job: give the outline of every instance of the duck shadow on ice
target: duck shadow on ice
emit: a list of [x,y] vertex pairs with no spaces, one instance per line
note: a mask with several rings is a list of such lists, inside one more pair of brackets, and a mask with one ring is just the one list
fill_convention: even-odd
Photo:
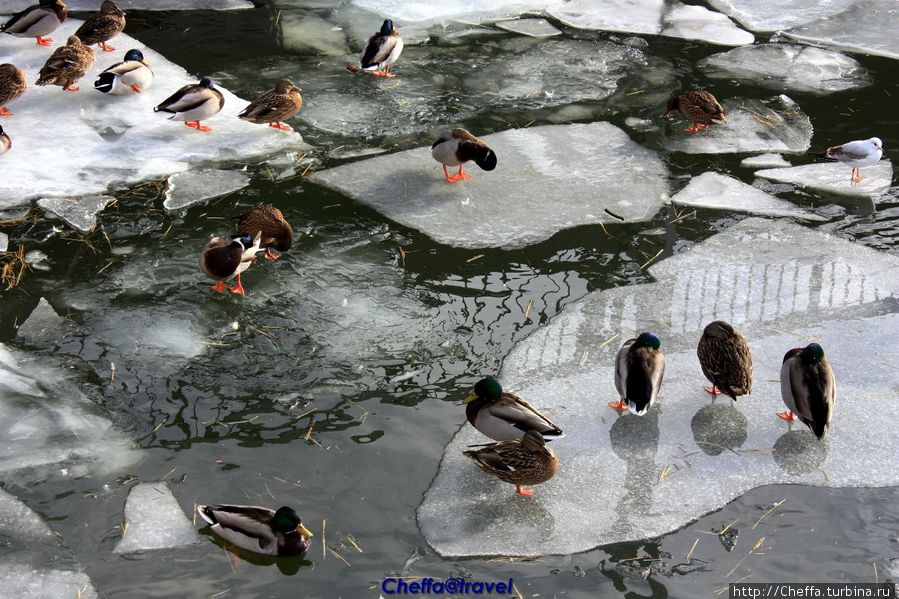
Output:
[[626,470],[622,493],[615,510],[616,520],[611,529],[629,530],[638,524],[631,522],[631,516],[646,515],[652,511],[653,493],[657,482],[656,475],[658,471],[656,464],[660,434],[659,419],[663,410],[661,406],[656,406],[643,417],[628,413],[616,419],[609,430],[610,443],[613,453],[625,463]]

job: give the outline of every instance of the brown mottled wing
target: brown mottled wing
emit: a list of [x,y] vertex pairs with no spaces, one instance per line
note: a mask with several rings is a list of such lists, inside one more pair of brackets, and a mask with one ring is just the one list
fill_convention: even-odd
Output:
[[261,231],[261,247],[273,247],[280,251],[286,251],[292,246],[293,232],[291,227],[279,209],[271,205],[266,204],[249,209],[241,215],[238,221],[238,234],[254,236]]
[[482,448],[475,451],[462,452],[477,464],[483,470],[491,474],[506,474],[533,467],[539,462],[536,456],[522,447],[520,441],[505,441],[486,445]]
[[125,17],[115,14],[95,14],[87,19],[79,28],[75,33],[85,46],[107,41],[122,31],[125,26]]
[[736,400],[737,396],[751,394],[752,361],[749,347],[741,335],[725,338],[717,338],[704,335],[700,340],[697,352],[702,370],[707,379],[725,394]]
[[280,94],[272,89],[257,98],[238,115],[242,119],[257,123],[266,123],[285,120],[290,118],[298,112],[301,106],[301,101],[299,102],[290,94]]
[[[0,65],[0,106],[1,106],[19,97],[26,91],[27,83],[19,69],[11,65]],[[7,69],[2,67],[8,66]]]
[[683,111],[687,116],[697,122],[709,124],[713,117],[717,117],[723,113],[723,109],[714,96],[708,92],[702,91],[692,91],[683,95],[681,99]]
[[394,36],[383,36],[379,32],[370,38],[363,50],[361,61],[361,66],[364,69],[376,66],[387,59],[395,46],[399,38]]
[[75,45],[68,45],[57,48],[41,69],[37,83],[39,85],[67,80],[76,80],[82,77],[88,69],[93,65],[94,59],[92,50],[83,46]]

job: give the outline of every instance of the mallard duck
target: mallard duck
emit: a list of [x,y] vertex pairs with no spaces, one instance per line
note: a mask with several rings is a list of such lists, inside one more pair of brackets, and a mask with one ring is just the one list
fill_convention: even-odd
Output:
[[[453,183],[470,178],[470,174],[464,173],[463,168],[464,163],[473,160],[482,170],[491,171],[495,169],[497,164],[497,157],[493,150],[483,141],[466,130],[461,128],[456,128],[441,134],[431,147],[433,159],[443,164],[443,168],[447,182]],[[446,167],[459,165],[458,173],[451,176]]]
[[784,355],[780,376],[782,398],[789,411],[777,414],[780,418],[792,422],[796,417],[809,428],[819,439],[823,437],[831,419],[835,401],[835,379],[834,374],[821,346],[814,342],[803,348],[793,348]]
[[100,12],[93,15],[84,21],[75,33],[82,41],[86,45],[98,44],[101,49],[108,52],[114,51],[115,48],[105,43],[124,30],[126,23],[126,15],[117,5],[114,0],[104,0],[100,8]]
[[35,37],[38,45],[51,46],[53,39],[45,37],[54,31],[63,23],[67,16],[67,8],[62,0],[40,0],[38,4],[30,6],[24,10],[14,14],[11,19],[0,27],[0,31],[18,37]]
[[[369,72],[373,75],[387,78],[396,77],[388,71],[390,66],[398,59],[403,49],[403,43],[398,30],[394,28],[393,20],[385,19],[379,31],[369,39],[362,51],[360,64],[362,70]],[[349,69],[355,72],[357,68],[353,67]]]
[[150,87],[154,80],[154,75],[148,64],[144,61],[144,57],[141,51],[136,49],[131,49],[124,55],[124,60],[109,67],[100,74],[94,84],[95,90],[114,95],[125,95],[133,93],[140,93]]
[[465,456],[473,460],[481,470],[496,477],[505,482],[516,485],[516,494],[531,496],[535,493],[532,489],[524,489],[521,485],[535,485],[546,481],[553,477],[559,466],[558,456],[545,444],[543,436],[538,431],[530,430],[520,439],[487,444],[469,446],[481,448],[462,452]]
[[691,133],[706,129],[714,121],[726,122],[724,111],[714,95],[706,91],[689,91],[670,100],[663,116],[668,116],[671,112],[678,110],[685,116],[693,121],[693,126],[684,130]]
[[6,109],[5,105],[15,100],[24,94],[27,88],[26,74],[12,63],[0,64],[0,116],[11,116],[14,114]]
[[266,249],[265,258],[274,261],[278,256],[271,249],[283,252],[289,250],[292,245],[294,236],[292,228],[279,209],[269,204],[264,204],[247,209],[238,219],[237,234],[253,236],[261,234],[261,247]]
[[253,506],[220,504],[222,505],[197,505],[197,512],[203,520],[209,524],[212,532],[225,541],[245,550],[262,555],[284,557],[301,555],[309,548],[313,534],[303,525],[299,516],[293,508],[285,506],[276,511],[268,508]]
[[79,88],[72,85],[77,81],[91,68],[94,62],[94,53],[91,48],[83,44],[77,36],[73,35],[67,39],[67,45],[56,49],[39,72],[39,77],[36,84],[40,86],[45,85],[61,85],[65,91],[77,92]]
[[260,235],[256,234],[255,239],[248,235],[237,235],[229,237],[216,237],[209,241],[203,249],[199,260],[199,264],[202,271],[212,278],[218,280],[217,284],[210,288],[219,293],[224,293],[226,287],[224,282],[236,276],[237,280],[237,285],[228,289],[233,293],[243,295],[245,291],[242,285],[240,275],[252,264],[256,254],[260,249]]
[[303,101],[300,89],[289,80],[283,79],[278,81],[274,89],[267,92],[257,98],[238,115],[239,118],[257,124],[267,124],[271,127],[286,131],[294,131],[291,127],[281,121],[291,118],[299,112],[302,107]]
[[615,383],[620,399],[616,402],[609,402],[609,406],[617,410],[627,410],[642,417],[656,400],[664,376],[665,364],[664,355],[660,349],[660,340],[654,333],[644,332],[634,339],[627,340],[618,352],[616,359]]
[[855,140],[836,146],[829,147],[824,153],[816,154],[816,156],[834,159],[844,164],[852,166],[850,185],[860,182],[867,178],[860,174],[860,167],[873,165],[881,160],[883,152],[881,139],[874,137],[867,140]]
[[505,392],[497,379],[488,377],[479,381],[474,387],[473,392],[465,398],[467,419],[475,428],[485,435],[497,441],[508,441],[522,438],[527,431],[533,430],[541,433],[547,441],[563,436],[562,430],[523,399],[513,394]]
[[3,128],[0,125],[0,154],[4,154],[11,149],[12,145],[11,139],[8,134],[4,132]]
[[704,375],[712,383],[711,387],[704,387],[705,391],[715,396],[720,393],[730,396],[734,401],[739,396],[751,394],[752,360],[749,346],[741,334],[729,323],[722,321],[714,321],[706,326],[697,348],[697,354]]
[[164,112],[173,115],[168,119],[185,121],[185,125],[207,133],[212,128],[202,125],[201,121],[209,118],[221,111],[224,105],[224,98],[221,92],[215,87],[211,77],[203,77],[198,84],[185,85],[164,101],[154,108],[154,112]]

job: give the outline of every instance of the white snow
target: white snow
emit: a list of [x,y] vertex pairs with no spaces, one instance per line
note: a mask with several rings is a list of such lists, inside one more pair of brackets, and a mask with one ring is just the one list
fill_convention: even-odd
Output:
[[780,199],[732,177],[713,172],[706,172],[690,179],[689,184],[671,198],[673,203],[685,206],[719,209],[765,216],[782,217],[793,217],[808,220],[828,220],[823,217],[803,209],[790,202]]
[[710,56],[700,61],[697,66],[708,77],[720,79],[738,79],[765,86],[777,90],[788,90],[814,94],[825,94],[863,87],[871,83],[866,69],[854,59],[837,52],[811,47],[788,44],[762,44],[742,47]]
[[175,174],[169,177],[163,205],[167,211],[175,211],[218,197],[235,192],[249,185],[250,179],[248,175],[242,172],[213,169],[196,169],[188,172]]
[[[749,218],[697,245],[648,269],[657,282],[593,292],[517,345],[503,363],[503,386],[527,399],[561,426],[567,435],[551,444],[562,462],[555,478],[535,488],[534,498],[514,496],[513,487],[484,475],[460,454],[466,445],[485,440],[467,423],[447,447],[437,475],[418,510],[418,521],[430,546],[443,556],[571,554],[606,544],[658,537],[721,507],[754,487],[787,482],[835,487],[899,485],[898,456],[881,451],[892,445],[899,404],[886,402],[877,414],[865,409],[871,395],[891,395],[895,390],[896,370],[882,358],[884,349],[899,346],[898,258],[783,221]],[[835,415],[825,441],[818,442],[802,425],[789,429],[774,413],[783,410],[778,380],[783,353],[814,340],[822,344],[836,373],[838,398]],[[605,403],[616,398],[612,362],[622,341],[645,329],[659,332],[667,366],[658,404],[645,417],[617,416]],[[717,318],[732,322],[748,338],[754,361],[753,393],[735,403],[721,397],[712,406],[696,356],[696,345],[704,325]]]
[[79,232],[86,234],[91,232],[97,224],[96,215],[116,199],[112,196],[104,195],[95,195],[77,198],[42,198],[37,201],[38,206],[57,216]]
[[781,95],[765,101],[751,99],[718,97],[725,111],[727,123],[714,123],[706,130],[696,133],[688,133],[683,130],[693,124],[678,112],[672,113],[668,136],[663,143],[669,150],[695,154],[778,152],[797,153],[806,151],[810,146],[813,129],[808,117],[791,98]]
[[789,167],[790,163],[780,154],[774,153],[767,153],[748,157],[739,162],[741,167],[750,168],[772,168]]
[[893,170],[891,162],[887,160],[882,160],[874,166],[860,168],[860,173],[867,178],[860,183],[851,184],[851,167],[837,162],[828,162],[785,168],[768,169],[757,171],[755,175],[762,178],[782,183],[788,183],[801,187],[817,191],[842,195],[870,197],[876,199],[888,191],[892,182]]
[[817,19],[783,33],[786,37],[810,43],[820,44],[844,50],[894,59],[899,59],[899,38],[896,34],[899,29],[899,7],[894,0],[862,0],[850,4],[840,3],[845,10],[835,15],[823,15],[818,11],[810,12]]
[[503,21],[494,23],[495,27],[508,31],[531,37],[541,38],[559,36],[562,32],[550,23],[544,19],[536,18],[523,18]]
[[[109,188],[186,171],[193,165],[210,162],[238,161],[305,146],[299,134],[287,134],[268,127],[247,123],[235,117],[248,103],[223,89],[225,108],[206,123],[214,131],[202,133],[152,112],[155,106],[183,85],[196,82],[197,78],[127,35],[121,34],[115,39],[116,53],[99,52],[92,70],[78,83],[81,92],[65,92],[58,86],[37,87],[32,84],[49,53],[48,49],[37,46],[32,39],[4,37],[5,60],[25,70],[30,86],[26,94],[9,107],[15,116],[4,119],[3,126],[15,140],[14,149],[3,156],[3,176],[0,180],[0,208],[21,204],[35,197],[70,197],[104,193]],[[93,89],[93,82],[98,73],[117,60],[130,48],[140,48],[156,75],[156,84],[144,93],[123,97],[108,96]],[[82,22],[71,17],[52,35],[58,44],[73,32]]]
[[431,158],[429,146],[363,160],[315,173],[310,179],[337,190],[400,223],[419,230],[439,242],[466,248],[499,247],[519,247],[545,240],[557,232],[578,225],[619,221],[603,210],[607,209],[632,222],[646,221],[656,213],[667,190],[667,170],[657,154],[633,142],[623,131],[606,122],[513,129],[481,137],[498,155],[498,167],[489,173],[472,164],[467,165],[472,178],[457,184],[446,183],[441,166]]
[[133,553],[139,551],[174,548],[200,543],[200,538],[190,520],[185,514],[165,482],[139,483],[132,488],[125,505],[125,515],[126,527],[122,538],[114,549],[114,553]]

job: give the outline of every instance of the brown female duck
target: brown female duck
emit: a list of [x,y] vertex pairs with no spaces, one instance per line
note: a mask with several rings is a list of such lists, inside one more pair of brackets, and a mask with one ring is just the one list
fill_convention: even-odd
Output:
[[271,260],[279,258],[271,249],[283,252],[289,250],[292,245],[294,236],[292,228],[279,209],[269,204],[263,204],[249,209],[239,216],[237,230],[239,235],[255,236],[258,232],[261,236],[260,248],[265,248],[265,258]]
[[706,326],[697,348],[697,354],[703,373],[713,386],[703,388],[714,397],[721,393],[730,396],[734,401],[739,396],[751,394],[752,380],[752,359],[749,347],[745,339],[732,325],[723,321],[714,321]]
[[0,65],[0,116],[11,116],[14,114],[6,109],[5,105],[17,99],[24,94],[27,88],[27,80],[24,72],[13,64],[7,63]]
[[685,116],[693,121],[693,126],[684,130],[691,133],[706,129],[713,122],[726,122],[724,111],[714,95],[706,91],[689,91],[670,100],[663,116],[668,116],[671,112],[678,110]]
[[301,89],[294,85],[290,80],[283,79],[278,81],[274,89],[269,91],[257,98],[238,115],[240,119],[259,124],[267,124],[271,127],[286,131],[294,131],[289,125],[281,122],[294,116],[301,110],[303,103]]
[[546,481],[553,477],[559,466],[558,456],[545,444],[543,436],[536,431],[530,430],[519,440],[471,446],[481,448],[463,452],[465,456],[471,459],[483,471],[496,477],[505,482],[516,485],[516,494],[531,496],[535,492],[530,489],[523,489],[521,485],[535,485]]
[[108,52],[114,51],[115,48],[105,43],[123,31],[126,24],[125,14],[117,5],[114,0],[104,0],[99,12],[86,19],[75,33],[82,41],[86,45],[98,44],[101,49]]
[[61,85],[65,91],[77,92],[80,88],[72,86],[75,82],[85,75],[94,63],[94,53],[91,48],[83,44],[77,36],[73,35],[67,39],[67,45],[56,49],[39,72],[39,78],[36,83],[40,86],[47,85]]

